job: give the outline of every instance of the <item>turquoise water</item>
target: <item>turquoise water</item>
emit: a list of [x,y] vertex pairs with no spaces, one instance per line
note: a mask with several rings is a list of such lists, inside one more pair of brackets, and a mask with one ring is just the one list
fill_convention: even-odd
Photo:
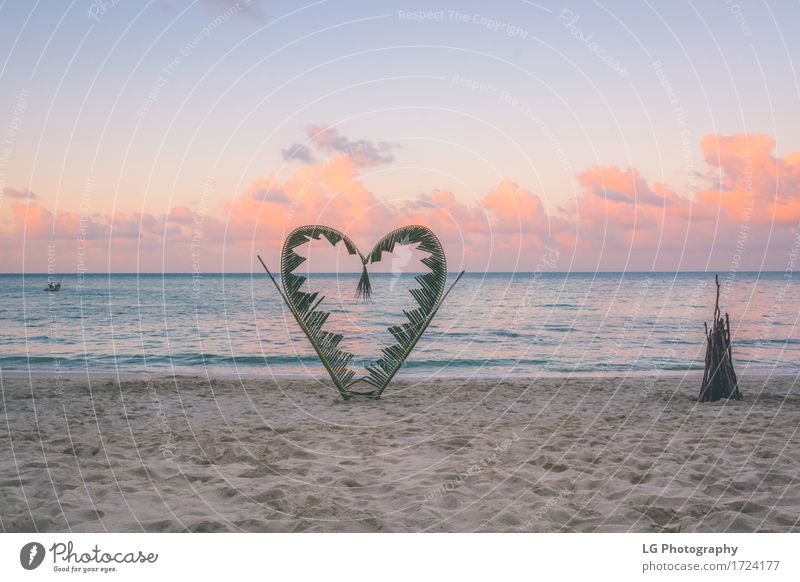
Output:
[[[62,283],[61,293],[45,293],[46,275],[0,275],[0,366],[2,371],[93,372],[275,375],[324,374],[324,370],[272,285],[264,275],[116,275],[56,276]],[[703,323],[711,317],[714,297],[713,275],[692,273],[669,274],[615,273],[532,274],[467,274],[458,284],[399,375],[549,375],[701,370],[704,346]],[[782,273],[738,273],[731,277],[723,273],[722,307],[731,313],[735,360],[740,369],[786,373],[800,372],[800,349],[798,283]],[[386,327],[403,321],[401,310],[415,305],[407,290],[413,275],[373,274],[374,301],[364,304],[352,297],[359,274],[311,275],[309,286],[324,293],[333,312],[328,329],[344,332],[343,347],[357,354],[353,369],[377,358],[381,347],[391,342]]]

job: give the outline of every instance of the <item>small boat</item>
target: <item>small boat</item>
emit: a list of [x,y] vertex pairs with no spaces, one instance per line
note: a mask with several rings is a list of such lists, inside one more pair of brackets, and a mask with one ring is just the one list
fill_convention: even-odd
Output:
[[57,283],[49,282],[47,287],[43,289],[46,292],[57,292],[61,290],[61,282]]

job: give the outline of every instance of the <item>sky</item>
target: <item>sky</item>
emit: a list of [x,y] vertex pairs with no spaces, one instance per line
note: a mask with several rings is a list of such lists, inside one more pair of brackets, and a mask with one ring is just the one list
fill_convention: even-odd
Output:
[[[678,271],[794,270],[800,246],[800,84],[792,56],[800,54],[800,40],[790,26],[800,20],[799,3],[771,1],[645,2],[400,2],[221,0],[131,2],[127,0],[5,1],[0,6],[0,272],[249,272],[257,267],[257,253],[276,266],[285,235],[300,224],[327,224],[348,233],[365,252],[387,231],[406,224],[426,224],[442,239],[451,271]],[[330,261],[318,260],[311,270],[330,271]]]

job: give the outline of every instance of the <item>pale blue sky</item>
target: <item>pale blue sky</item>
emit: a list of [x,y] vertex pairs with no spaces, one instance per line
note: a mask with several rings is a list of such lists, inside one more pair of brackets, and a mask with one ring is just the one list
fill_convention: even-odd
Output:
[[[448,187],[465,200],[482,195],[503,177],[514,179],[556,208],[575,194],[575,174],[593,164],[635,166],[651,181],[664,181],[685,195],[687,170],[705,172],[697,142],[706,134],[766,133],[775,137],[779,154],[800,149],[799,90],[791,56],[800,54],[800,42],[792,25],[800,21],[798,2],[521,2],[271,2],[255,0],[228,18],[223,15],[235,2],[120,1],[102,13],[93,2],[7,1],[0,3],[0,132],[10,125],[21,90],[27,91],[10,162],[0,175],[4,186],[32,189],[49,208],[74,209],[87,176],[94,178],[94,209],[161,212],[168,206],[193,202],[206,175],[216,176],[221,200],[238,194],[257,177],[282,169],[281,149],[304,139],[309,124],[336,125],[348,138],[398,143],[394,164],[367,171],[363,181],[377,196],[397,197]],[[434,11],[433,19],[418,21],[404,15],[418,11]],[[624,76],[597,57],[596,50],[626,70]],[[514,34],[492,29],[486,18],[498,22]],[[672,87],[673,104],[659,81],[667,79]],[[183,52],[180,63],[166,74],[164,68]],[[683,107],[685,126],[681,126],[674,107]],[[661,61],[661,80],[652,62]],[[692,151],[681,148],[688,136]],[[575,38],[592,34],[590,43]]]

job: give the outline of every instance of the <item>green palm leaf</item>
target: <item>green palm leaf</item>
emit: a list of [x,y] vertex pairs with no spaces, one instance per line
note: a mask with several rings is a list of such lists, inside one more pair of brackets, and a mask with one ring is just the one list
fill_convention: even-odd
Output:
[[[309,225],[298,228],[291,232],[284,243],[281,255],[281,267],[282,291],[259,255],[259,259],[325,367],[343,398],[348,399],[353,396],[365,396],[378,399],[403,364],[430,323],[444,300],[463,274],[462,272],[448,290],[444,292],[447,272],[445,256],[440,241],[428,228],[415,225],[400,228],[383,237],[367,257],[363,256],[352,241],[340,231],[327,226]],[[355,295],[366,299],[370,296],[371,290],[366,264],[380,261],[384,252],[392,253],[396,245],[417,245],[417,249],[429,254],[421,262],[431,271],[414,277],[420,287],[409,289],[419,307],[404,312],[407,322],[388,329],[397,342],[382,350],[381,358],[367,367],[367,377],[354,380],[356,372],[349,367],[353,354],[338,347],[344,336],[323,329],[331,313],[319,308],[324,298],[315,292],[300,291],[307,277],[292,272],[305,262],[306,258],[296,253],[295,249],[311,240],[318,240],[323,236],[334,247],[341,241],[350,255],[358,255],[362,262],[363,270]],[[356,392],[351,389],[352,385],[362,380],[375,388],[369,392]]]
[[307,293],[300,290],[307,277],[292,272],[305,262],[306,258],[296,253],[295,249],[311,240],[319,240],[322,236],[334,247],[341,241],[350,255],[358,255],[364,265],[366,260],[351,240],[338,230],[325,226],[311,225],[297,228],[289,234],[284,243],[281,255],[281,277],[284,290],[283,297],[312,346],[331,377],[336,387],[345,399],[349,398],[348,386],[352,381],[356,372],[348,367],[354,355],[338,347],[344,336],[322,329],[331,314],[319,308],[324,298],[315,292]]
[[[368,374],[364,381],[375,387],[374,398],[379,398],[388,384],[403,364],[429,325],[447,294],[444,293],[447,271],[445,255],[441,243],[431,230],[418,224],[400,228],[386,235],[373,249],[368,258],[370,263],[380,262],[383,252],[392,253],[396,245],[417,245],[417,249],[429,254],[420,262],[430,269],[429,273],[418,275],[414,278],[421,287],[409,289],[419,307],[410,311],[403,311],[408,321],[400,325],[387,328],[397,342],[382,350],[382,357],[376,362],[367,366]],[[461,278],[462,272],[450,288]]]

